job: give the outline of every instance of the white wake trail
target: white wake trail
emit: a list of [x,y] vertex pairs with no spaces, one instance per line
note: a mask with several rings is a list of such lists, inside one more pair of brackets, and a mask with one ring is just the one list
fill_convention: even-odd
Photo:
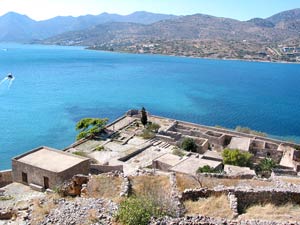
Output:
[[6,77],[0,81],[0,85],[1,85],[7,80],[9,79]]

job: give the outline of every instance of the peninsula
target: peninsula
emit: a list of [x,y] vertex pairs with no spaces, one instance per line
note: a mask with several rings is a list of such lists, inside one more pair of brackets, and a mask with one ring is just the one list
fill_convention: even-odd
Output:
[[240,132],[222,128],[205,126],[152,115],[144,110],[131,110],[110,124],[106,125],[107,119],[86,118],[76,125],[81,132],[78,141],[61,151],[45,147],[37,148],[12,159],[12,170],[0,172],[1,195],[0,200],[0,220],[20,224],[113,224],[117,223],[133,225],[138,224],[205,224],[299,224],[300,180],[298,173],[300,169],[300,146],[293,143],[267,138],[263,133],[251,132],[246,129],[239,129]]

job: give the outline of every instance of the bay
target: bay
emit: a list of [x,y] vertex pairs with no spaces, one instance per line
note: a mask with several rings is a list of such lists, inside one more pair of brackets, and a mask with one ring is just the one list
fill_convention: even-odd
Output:
[[0,43],[0,81],[10,72],[16,77],[9,89],[7,81],[0,85],[0,169],[6,169],[11,167],[11,158],[33,148],[43,145],[61,149],[74,142],[76,134],[74,127],[77,121],[84,117],[108,117],[111,121],[125,113],[128,109],[145,107],[153,114],[208,125],[217,125],[233,128],[239,125],[244,126],[267,133],[272,137],[299,142],[300,138],[300,64],[288,64],[202,59],[152,55],[140,55],[94,51],[86,50],[82,47],[74,47],[27,45],[8,43]]

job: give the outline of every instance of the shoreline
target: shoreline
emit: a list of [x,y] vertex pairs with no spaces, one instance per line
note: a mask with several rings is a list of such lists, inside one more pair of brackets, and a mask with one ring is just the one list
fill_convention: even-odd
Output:
[[[164,56],[177,57],[186,58],[201,59],[216,60],[231,61],[250,62],[255,62],[279,64],[292,64],[299,65],[300,63],[300,62],[296,62],[280,61],[272,61],[262,60],[258,60],[252,59],[254,60],[248,59],[229,58],[220,58],[208,57],[190,56],[178,55],[174,55],[155,53],[140,53],[121,51],[111,51],[105,50],[95,49],[88,47],[84,47],[85,50],[97,51],[114,53],[125,54],[144,55],[153,55]],[[57,45],[60,46],[62,45]]]

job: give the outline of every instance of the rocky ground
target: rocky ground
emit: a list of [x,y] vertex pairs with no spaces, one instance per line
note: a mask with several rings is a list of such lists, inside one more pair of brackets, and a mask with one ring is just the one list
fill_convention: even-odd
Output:
[[114,215],[118,208],[116,204],[109,200],[90,198],[77,198],[73,201],[68,201],[64,199],[57,200],[57,207],[48,214],[39,224],[42,225],[52,224],[63,225],[88,224],[100,225],[101,224],[112,224],[113,215]]

